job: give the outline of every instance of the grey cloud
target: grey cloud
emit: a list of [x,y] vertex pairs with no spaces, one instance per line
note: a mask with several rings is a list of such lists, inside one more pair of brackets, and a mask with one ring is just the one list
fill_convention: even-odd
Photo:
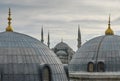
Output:
[[112,21],[112,22],[115,26],[116,25],[120,24],[120,17],[117,18]]
[[[77,31],[77,25],[80,24],[81,28],[82,35],[83,41],[90,39],[93,37],[100,35],[103,35],[104,31],[105,28],[106,30],[107,24],[107,18],[109,13],[112,12],[113,16],[112,16],[114,20],[111,22],[114,26],[115,25],[120,23],[120,18],[115,19],[115,16],[120,16],[119,13],[120,7],[118,3],[120,3],[120,1],[118,0],[1,0],[0,3],[0,11],[1,9],[0,16],[0,28],[1,32],[3,30],[4,32],[6,25],[7,27],[7,21],[8,7],[11,7],[12,9],[12,19],[13,17],[12,24],[13,28],[14,26],[15,31],[21,32],[32,36],[37,38],[40,39],[40,30],[42,25],[44,25],[45,37],[47,34],[48,30],[50,30],[51,34],[51,42],[52,48],[56,43],[60,42],[61,37],[62,35],[64,39],[75,51],[76,47]],[[102,33],[99,32],[103,31]],[[73,44],[74,42],[74,46]]]
[[36,20],[33,22],[38,23],[46,24],[53,23],[58,24],[62,23],[66,23],[66,21],[56,20],[54,20],[50,19],[52,20]]
[[88,23],[86,24],[90,23],[94,23],[92,24],[97,23],[102,24],[106,22],[103,20],[94,20],[90,19],[92,20],[73,20],[70,22],[79,23]]

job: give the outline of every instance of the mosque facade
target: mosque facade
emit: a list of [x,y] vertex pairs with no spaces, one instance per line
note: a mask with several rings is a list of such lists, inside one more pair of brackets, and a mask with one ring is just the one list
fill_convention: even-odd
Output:
[[88,41],[79,48],[73,57],[69,65],[69,72],[70,80],[73,81],[120,81],[120,36],[116,35],[114,35],[114,33],[110,26],[110,15],[109,17],[108,28],[105,32],[105,35],[104,35],[97,37],[94,38]]

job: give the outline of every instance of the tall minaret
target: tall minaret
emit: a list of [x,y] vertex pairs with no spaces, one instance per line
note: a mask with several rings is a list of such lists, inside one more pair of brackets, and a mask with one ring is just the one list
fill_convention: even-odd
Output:
[[77,47],[80,48],[81,46],[81,37],[80,26],[78,24],[78,40],[77,38],[78,43]]
[[43,32],[43,27],[42,25],[41,32],[41,42],[44,43],[44,39]]
[[48,40],[47,44],[50,49],[50,36],[48,31]]
[[11,25],[11,19],[12,21],[11,15],[11,11],[9,7],[9,12],[8,16],[9,14],[8,19],[8,27],[6,29],[7,32],[13,32],[13,29]]

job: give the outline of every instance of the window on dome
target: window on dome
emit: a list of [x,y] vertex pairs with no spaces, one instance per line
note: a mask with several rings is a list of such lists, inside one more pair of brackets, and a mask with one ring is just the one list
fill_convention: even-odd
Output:
[[51,76],[49,67],[45,66],[43,70],[43,81],[51,81]]
[[105,70],[105,66],[103,62],[99,62],[97,65],[97,68],[98,72],[104,72]]
[[89,62],[88,65],[88,72],[93,72],[94,70],[94,64],[91,62]]

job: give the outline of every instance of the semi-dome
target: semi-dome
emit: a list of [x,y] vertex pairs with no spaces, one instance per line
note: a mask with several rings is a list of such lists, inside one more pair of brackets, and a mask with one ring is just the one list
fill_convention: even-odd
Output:
[[49,78],[52,80],[45,80],[48,81],[67,81],[67,78],[61,62],[53,52],[45,45],[38,40],[29,36],[15,32],[3,32],[1,33],[0,34],[0,76],[2,76],[1,79],[0,77],[1,81],[44,81],[42,80],[44,76],[43,74],[42,76],[43,70],[44,68],[41,67],[45,66],[49,66],[50,74],[51,77]]

